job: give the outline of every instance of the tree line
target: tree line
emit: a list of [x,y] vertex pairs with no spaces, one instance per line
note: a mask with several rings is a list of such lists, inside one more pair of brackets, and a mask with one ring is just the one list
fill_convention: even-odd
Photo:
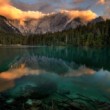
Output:
[[67,45],[78,46],[95,47],[99,47],[110,46],[110,20],[108,20],[94,24],[90,24],[83,26],[79,26],[75,29],[71,29],[60,32],[51,33],[41,34],[37,34],[25,35],[8,32],[3,32],[1,29],[0,34],[0,44],[9,45],[15,44],[26,45]]

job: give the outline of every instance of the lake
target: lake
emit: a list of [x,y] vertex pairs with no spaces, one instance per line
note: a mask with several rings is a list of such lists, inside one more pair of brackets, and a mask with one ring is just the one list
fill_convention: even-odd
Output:
[[[86,102],[91,109],[89,110],[93,110],[92,109],[93,106],[97,106],[97,103],[91,104],[87,102],[88,98],[90,102],[94,101],[96,102],[98,101],[106,103],[110,103],[110,49],[108,48],[99,49],[93,48],[72,47],[58,46],[49,46],[27,47],[15,47],[17,46],[9,47],[8,46],[2,47],[1,45],[0,50],[0,94],[6,97],[5,102],[8,104],[14,102],[9,100],[15,99],[19,97],[27,97],[29,98],[25,100],[36,98],[42,100],[42,99],[51,100],[64,100],[68,97],[69,99],[74,100],[79,104],[79,103],[83,103],[82,100]],[[34,96],[31,95],[34,94]]]

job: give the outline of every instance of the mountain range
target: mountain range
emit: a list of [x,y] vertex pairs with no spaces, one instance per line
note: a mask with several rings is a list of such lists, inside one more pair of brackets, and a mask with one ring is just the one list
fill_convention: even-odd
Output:
[[6,32],[19,33],[20,33],[19,29],[16,28],[18,27],[14,27],[9,21],[6,17],[2,16],[0,16],[0,31]]
[[43,17],[38,19],[26,19],[21,25],[20,21],[15,19],[16,20],[9,19],[3,16],[0,16],[0,31],[9,32],[17,33],[26,34],[44,34],[48,32],[51,32],[52,33],[61,31],[69,29],[73,29],[79,26],[90,24],[93,24],[99,22],[104,21],[104,18],[102,17],[98,17],[88,22],[85,20],[79,17],[75,18],[69,17],[68,15],[61,13],[55,13],[57,14],[52,14],[48,16]]

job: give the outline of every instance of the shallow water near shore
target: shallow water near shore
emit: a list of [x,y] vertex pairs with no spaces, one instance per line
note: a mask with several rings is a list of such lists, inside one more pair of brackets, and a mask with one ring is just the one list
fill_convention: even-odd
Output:
[[[0,94],[6,95],[9,99],[13,98],[11,99],[17,98],[23,96],[31,98],[45,99],[50,100],[49,98],[57,97],[56,96],[56,94],[59,94],[65,96],[65,95],[74,100],[77,96],[80,97],[82,96],[90,98],[92,100],[98,100],[98,101],[110,103],[110,49],[108,48],[99,49],[87,48],[83,48],[59,46],[54,47],[50,46],[40,46],[38,47],[27,47],[23,48],[19,47],[0,47]],[[34,94],[34,97],[30,95]]]

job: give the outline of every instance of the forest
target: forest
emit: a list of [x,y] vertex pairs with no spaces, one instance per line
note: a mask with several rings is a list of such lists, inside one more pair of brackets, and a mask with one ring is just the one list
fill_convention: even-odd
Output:
[[77,46],[94,47],[106,47],[110,46],[110,20],[108,20],[94,24],[92,24],[88,23],[88,24],[84,26],[80,26],[75,29],[71,29],[60,32],[51,33],[41,34],[31,34],[25,35],[19,34],[8,32],[2,32],[4,31],[0,30],[0,44],[3,45],[17,45],[15,44],[22,45],[59,45],[57,46],[61,45]]

